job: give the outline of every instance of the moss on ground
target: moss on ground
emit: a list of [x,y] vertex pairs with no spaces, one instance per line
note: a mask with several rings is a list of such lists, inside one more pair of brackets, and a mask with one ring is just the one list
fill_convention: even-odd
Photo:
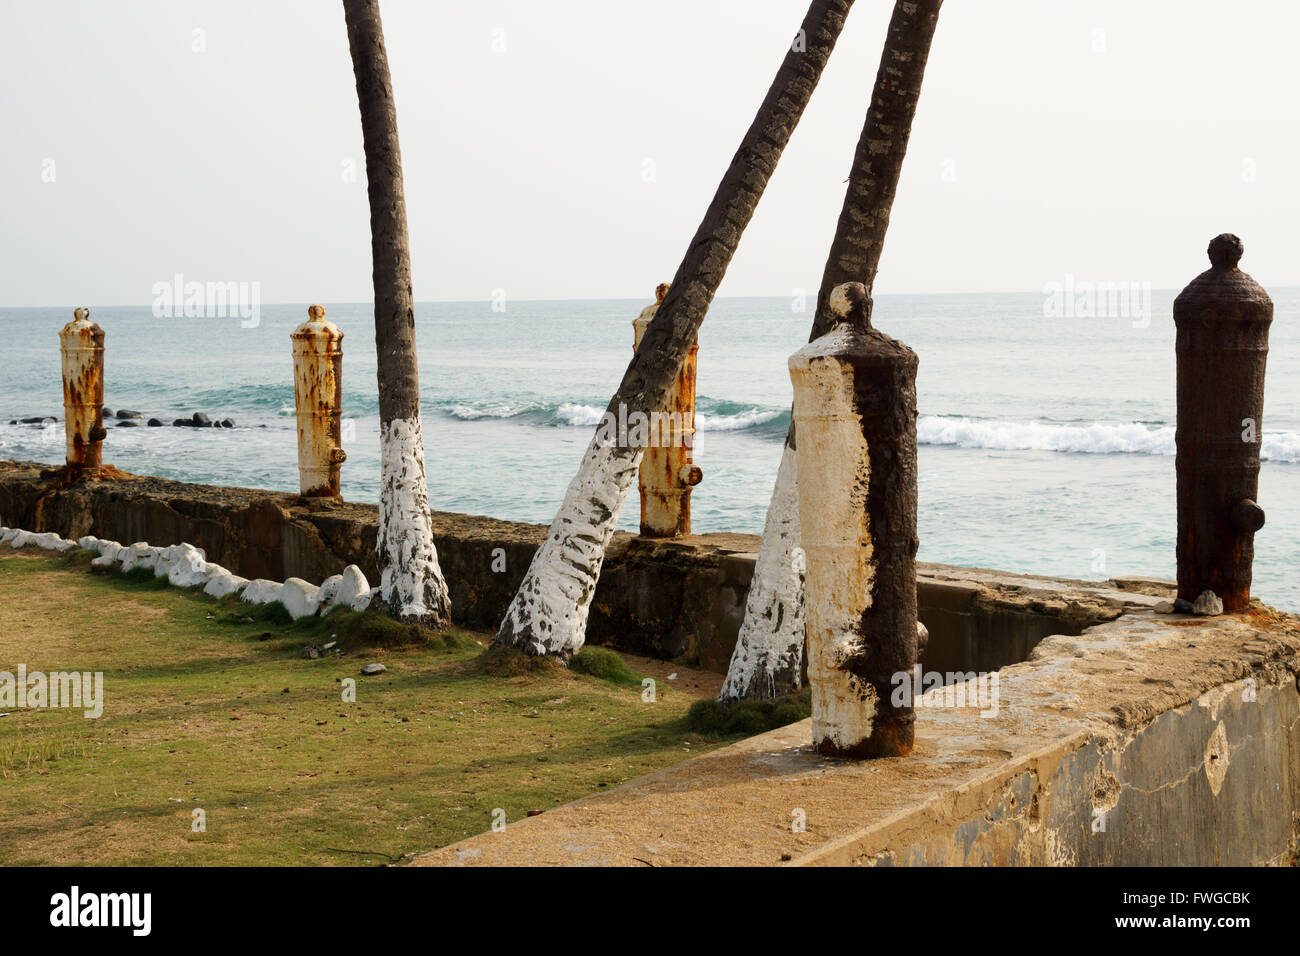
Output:
[[574,656],[569,665],[573,671],[584,674],[622,686],[633,687],[640,687],[645,676],[632,670],[618,653],[606,648],[594,646],[584,646]]
[[767,700],[744,700],[726,704],[715,700],[698,700],[689,707],[686,719],[687,726],[700,733],[725,735],[740,734],[750,736],[803,720],[811,715],[810,692],[806,688],[798,692]]

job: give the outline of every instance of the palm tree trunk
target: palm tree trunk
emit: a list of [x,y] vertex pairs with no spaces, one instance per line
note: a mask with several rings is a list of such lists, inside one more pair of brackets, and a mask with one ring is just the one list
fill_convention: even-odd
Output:
[[814,0],[768,93],[720,185],[654,319],[649,325],[555,518],[499,628],[495,645],[566,658],[582,646],[589,607],[605,552],[637,470],[645,446],[630,433],[612,436],[606,422],[634,421],[659,409],[681,368],[742,235],[778,161],[813,92],[843,26],[853,0]]
[[431,513],[428,503],[422,438],[409,245],[395,105],[377,0],[343,0],[362,125],[370,210],[380,424],[381,487],[379,527],[376,548],[380,577],[380,597],[391,613],[435,627],[450,624],[450,601],[433,542]]
[[[822,279],[810,341],[828,332],[833,323],[828,301],[832,289],[845,282],[862,282],[870,293],[875,278],[942,0],[896,0],[865,124],[855,155],[848,189]],[[741,628],[720,699],[764,698],[794,691],[800,687],[805,618],[795,462],[795,431],[791,422],[768,513],[763,538]]]

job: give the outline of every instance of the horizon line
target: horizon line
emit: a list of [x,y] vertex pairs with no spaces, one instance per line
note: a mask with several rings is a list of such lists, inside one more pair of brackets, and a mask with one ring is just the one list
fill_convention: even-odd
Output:
[[[872,299],[896,297],[987,296],[1010,295],[1045,295],[1041,290],[1020,290],[929,292],[890,292],[873,295]],[[572,302],[637,302],[653,299],[649,296],[616,296],[561,298],[516,298],[508,301],[528,303]],[[373,300],[300,300],[259,303],[265,306],[284,306],[322,304],[331,304],[336,306],[373,305]],[[482,299],[414,299],[414,305],[430,305],[491,304],[493,300],[489,297]],[[742,299],[788,299],[792,297],[788,294],[781,294],[716,296],[712,301]],[[69,307],[67,303],[47,304],[26,304],[0,305],[0,309],[44,309]],[[91,308],[152,308],[152,303],[120,303],[86,307]],[[1182,290],[1171,287],[1153,288],[1150,292],[1177,292]],[[1274,290],[1296,290],[1300,285],[1275,285]],[[83,306],[69,306],[76,309]]]

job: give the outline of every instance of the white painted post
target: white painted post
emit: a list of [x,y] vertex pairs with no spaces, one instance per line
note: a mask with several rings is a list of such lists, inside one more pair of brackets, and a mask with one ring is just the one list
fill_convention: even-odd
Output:
[[807,629],[814,744],[826,755],[845,757],[897,756],[912,751],[915,716],[910,696],[901,705],[892,699],[897,676],[910,674],[918,658],[915,570],[916,534],[916,356],[908,347],[869,327],[870,299],[860,282],[837,286],[830,299],[836,327],[792,356],[788,364],[793,385],[800,527],[806,562]]

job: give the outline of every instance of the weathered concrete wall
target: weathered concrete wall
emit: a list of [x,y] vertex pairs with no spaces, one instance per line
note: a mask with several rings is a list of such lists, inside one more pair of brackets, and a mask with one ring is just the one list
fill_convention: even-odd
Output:
[[[372,583],[378,580],[375,552],[377,507],[260,490],[192,484],[139,476],[60,489],[49,466],[0,461],[0,524],[75,538],[89,534],[126,544],[142,541],[161,547],[186,542],[204,549],[209,559],[244,577],[280,580],[296,576],[316,584],[356,563]],[[713,534],[654,541],[619,532],[611,544],[590,613],[588,639],[638,653],[674,659],[725,674],[736,641],[759,544],[757,535]],[[922,564],[918,581],[920,616],[932,635],[922,664],[931,670],[988,670],[1024,659],[1037,641],[1049,634],[1077,634],[1083,625],[1115,617],[1133,595],[1096,586],[1001,573]],[[434,529],[440,564],[450,589],[455,623],[467,627],[495,630],[547,528],[543,526],[436,511]]]
[[1028,661],[1001,668],[997,713],[983,715],[978,707],[941,706],[934,691],[917,710],[916,748],[910,756],[869,761],[831,761],[812,750],[809,720],[763,734],[507,826],[424,855],[418,865],[1216,865],[1280,863],[1300,846],[1300,617],[1259,609],[1207,620],[1132,610],[1116,621],[1040,641]]
[[[204,549],[209,559],[244,577],[280,580],[296,576],[316,584],[350,564],[357,564],[372,582],[379,581],[376,561],[377,507],[260,490],[184,483],[149,477],[89,483],[60,490],[47,466],[0,461],[0,522],[15,527],[54,531],[73,538],[89,534],[126,544],[142,540],[158,547],[187,542]],[[435,540],[450,589],[457,623],[470,627],[495,627],[545,531],[545,527],[456,514],[435,513]],[[624,534],[618,544],[625,545],[630,536]]]
[[[1277,864],[1293,855],[1300,841],[1300,618],[1265,613],[1236,615],[1210,621],[1152,619],[1148,615],[1107,625],[1081,640],[1049,638],[1036,649],[1026,677],[1037,671],[1043,686],[1026,702],[1033,706],[1066,686],[1061,678],[1078,672],[1080,692],[1066,705],[1089,728],[1024,761],[1012,760],[960,798],[943,819],[919,815],[870,825],[805,855],[806,864],[935,865],[1042,865],[1159,866]],[[1111,670],[1116,674],[1110,699],[1095,699]],[[1179,643],[1207,653],[1176,655]],[[1149,698],[1131,696],[1145,684]],[[1208,688],[1192,697],[1189,689]]]
[[[972,709],[920,707],[914,755],[866,763],[828,761],[810,750],[807,721],[765,734],[430,855],[428,863],[670,863],[1163,865],[1277,862],[1296,849],[1300,823],[1300,618],[1263,609],[1206,620],[1152,614],[1151,608],[1172,593],[1167,583],[1137,580],[1092,584],[924,564],[918,576],[919,605],[932,637],[922,664],[927,671],[1000,671],[999,713],[987,719]],[[167,545],[187,540],[241,575],[319,580],[353,562],[374,575],[375,507],[310,500],[291,495],[136,478],[59,490],[39,465],[0,462],[0,525]],[[612,545],[591,614],[590,637],[723,670],[730,656],[753,567],[756,536],[713,535],[654,542],[618,534]],[[438,513],[435,524],[440,555],[460,624],[493,628],[545,532],[545,527]],[[496,548],[505,556],[505,572],[493,571]],[[808,823],[802,831],[790,827],[795,811]]]

